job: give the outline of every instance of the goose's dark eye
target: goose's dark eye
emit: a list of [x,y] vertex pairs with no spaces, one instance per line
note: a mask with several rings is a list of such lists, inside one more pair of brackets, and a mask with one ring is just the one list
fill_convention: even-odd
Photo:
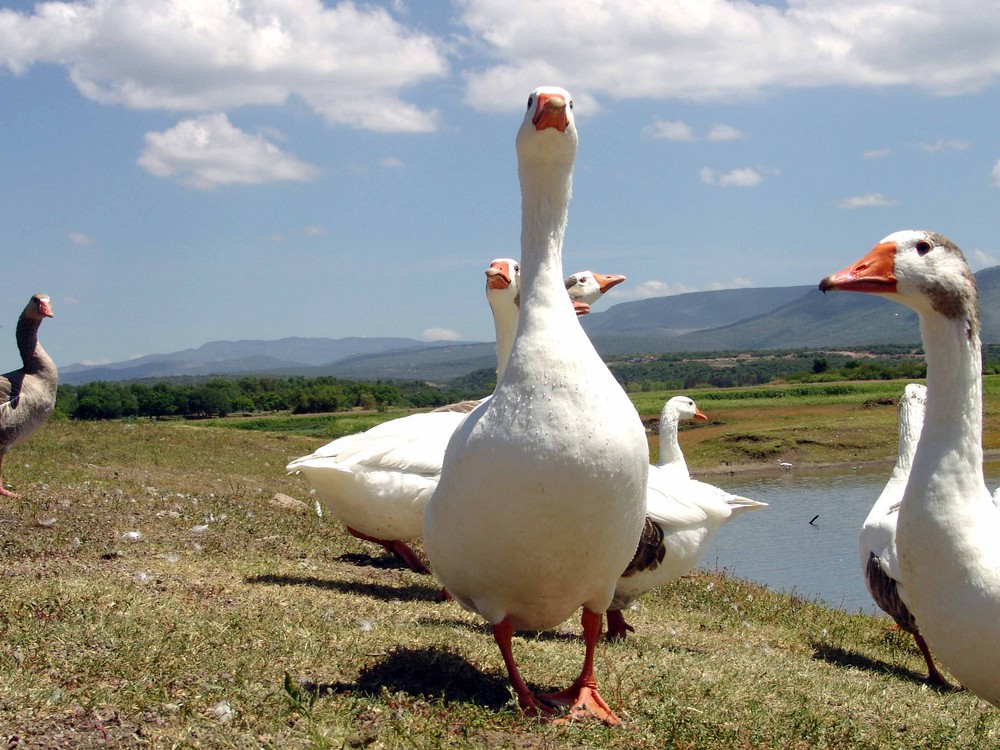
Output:
[[569,107],[572,111],[573,107],[573,102],[571,99],[569,102]]
[[929,252],[933,248],[930,242],[924,241],[920,241],[916,243],[915,248],[917,250],[918,254],[922,256]]
[[533,96],[529,96],[527,104],[527,109],[531,109],[533,102]]
[[520,269],[519,265],[515,265],[514,267],[514,271],[515,273],[519,273]]

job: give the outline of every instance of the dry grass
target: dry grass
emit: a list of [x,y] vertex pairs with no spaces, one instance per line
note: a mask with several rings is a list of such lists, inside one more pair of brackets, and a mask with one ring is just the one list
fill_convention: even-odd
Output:
[[[499,654],[481,620],[450,604],[435,604],[433,580],[402,570],[312,511],[302,479],[283,475],[284,462],[315,447],[316,439],[165,423],[60,423],[53,423],[8,457],[6,478],[24,498],[0,503],[0,748],[150,747],[163,748],[503,748],[777,748],[988,747],[1000,742],[1000,713],[968,693],[931,691],[919,681],[923,663],[911,643],[881,620],[842,613],[715,574],[702,573],[645,600],[629,618],[638,631],[624,643],[601,647],[597,662],[604,696],[626,717],[625,727],[609,729],[586,722],[562,728],[524,719],[513,708]],[[579,670],[583,650],[569,630],[518,637],[514,646],[528,682],[540,690],[565,686]],[[273,503],[276,492],[306,501],[298,505]]]

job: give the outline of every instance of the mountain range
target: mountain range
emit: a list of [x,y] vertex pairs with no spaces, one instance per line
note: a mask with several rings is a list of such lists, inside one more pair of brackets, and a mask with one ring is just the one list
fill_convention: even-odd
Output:
[[[706,291],[625,302],[579,319],[600,353],[607,355],[634,353],[734,351],[813,348],[825,349],[877,344],[920,344],[917,315],[906,307],[863,294],[821,294],[814,285]],[[151,355],[127,361],[97,366],[75,364],[60,368],[60,381],[75,384],[97,380],[114,381],[191,376],[254,374],[321,376],[326,375],[356,379],[400,379],[442,382],[478,369],[495,366],[494,343],[425,342],[407,338],[352,337],[339,339],[293,337],[276,340],[217,341],[175,353]],[[983,343],[1000,343],[1000,265],[977,272]]]

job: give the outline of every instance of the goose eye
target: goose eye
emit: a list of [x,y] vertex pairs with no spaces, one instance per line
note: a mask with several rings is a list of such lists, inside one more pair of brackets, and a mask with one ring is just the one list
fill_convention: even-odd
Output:
[[515,265],[514,267],[514,271],[515,273],[519,273],[520,269],[519,265]]
[[915,248],[917,250],[918,254],[922,256],[929,252],[932,248],[932,246],[929,242],[925,241],[920,241],[916,243]]
[[529,96],[527,104],[527,109],[531,109],[533,102],[533,96]]

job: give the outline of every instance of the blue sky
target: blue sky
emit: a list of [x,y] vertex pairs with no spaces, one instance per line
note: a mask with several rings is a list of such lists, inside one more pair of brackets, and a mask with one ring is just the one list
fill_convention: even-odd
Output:
[[538,84],[562,85],[572,93],[580,140],[564,259],[565,268],[628,275],[596,309],[630,299],[706,289],[814,284],[899,228],[940,230],[960,245],[976,270],[1000,262],[1000,44],[1000,4],[987,0],[796,0],[762,3],[715,0],[618,3],[592,0],[321,3],[315,0],[93,0],[88,2],[0,3],[0,251],[5,271],[0,313],[0,369],[16,367],[13,324],[32,292],[51,293],[56,318],[43,326],[42,341],[59,364],[105,362],[199,346],[207,341],[295,336],[401,336],[423,339],[488,340],[492,332],[482,273],[492,258],[519,254],[519,198],[513,142],[527,95]]

